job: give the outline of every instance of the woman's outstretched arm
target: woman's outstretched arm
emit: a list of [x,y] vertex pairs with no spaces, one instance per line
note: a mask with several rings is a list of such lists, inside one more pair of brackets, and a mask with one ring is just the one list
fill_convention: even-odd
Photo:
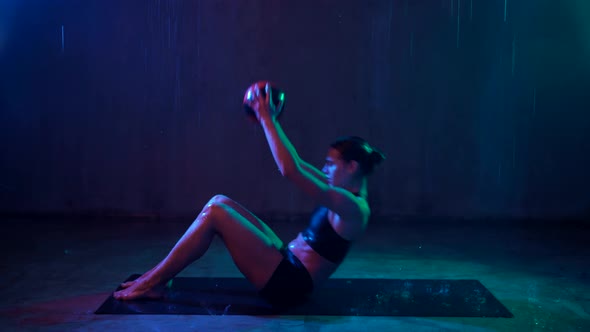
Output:
[[354,195],[348,191],[341,188],[329,186],[325,181],[323,181],[314,174],[305,169],[304,163],[293,146],[274,115],[274,106],[270,101],[272,92],[267,87],[266,97],[258,96],[253,105],[257,112],[258,119],[264,131],[266,138],[275,161],[282,175],[286,177],[320,204],[325,206],[342,216],[360,219],[364,215],[363,207],[359,205],[358,201]]
[[303,159],[300,159],[300,164],[302,168],[308,172],[313,175],[319,180],[324,183],[327,183],[327,179],[325,174],[321,171]]

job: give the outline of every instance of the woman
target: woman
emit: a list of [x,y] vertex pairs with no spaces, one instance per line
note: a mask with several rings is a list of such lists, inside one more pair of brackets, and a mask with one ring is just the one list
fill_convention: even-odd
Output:
[[367,200],[367,177],[372,171],[375,165],[384,160],[384,156],[359,137],[347,137],[339,139],[332,144],[328,151],[324,167],[320,171],[300,158],[276,119],[283,102],[276,106],[272,102],[272,90],[266,82],[264,94],[256,87],[254,95],[248,102],[263,129],[275,161],[281,173],[321,206],[313,215],[309,226],[286,246],[268,226],[244,207],[226,196],[216,195],[208,202],[195,220],[163,261],[137,279],[120,285],[123,289],[114,293],[115,299],[124,300],[144,298],[158,298],[163,296],[165,284],[188,265],[202,256],[207,250],[214,236],[218,235],[223,241],[238,268],[259,291],[261,295],[272,303],[281,304],[290,304],[298,302],[329,277],[338,267],[346,255],[352,242],[359,238],[366,228],[370,214],[370,209]]

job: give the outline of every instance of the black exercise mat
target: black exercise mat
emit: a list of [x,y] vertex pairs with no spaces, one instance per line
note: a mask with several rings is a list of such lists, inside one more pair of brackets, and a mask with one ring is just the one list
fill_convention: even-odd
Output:
[[[330,279],[317,290],[306,303],[287,309],[276,308],[258,296],[254,287],[245,278],[194,278],[178,277],[173,280],[169,293],[164,300],[153,300],[119,301],[110,296],[95,313],[100,314],[181,314],[204,315],[280,315],[375,316],[452,317],[514,317],[478,280],[380,279]],[[133,280],[140,275],[133,275],[125,281]]]

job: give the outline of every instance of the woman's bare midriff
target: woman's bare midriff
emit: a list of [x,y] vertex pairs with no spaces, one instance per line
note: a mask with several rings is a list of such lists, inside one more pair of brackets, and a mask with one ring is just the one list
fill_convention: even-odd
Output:
[[321,256],[310,247],[305,241],[300,232],[297,237],[288,244],[288,247],[293,253],[302,263],[306,267],[312,278],[315,286],[317,286],[330,277],[338,267],[338,264],[332,262]]

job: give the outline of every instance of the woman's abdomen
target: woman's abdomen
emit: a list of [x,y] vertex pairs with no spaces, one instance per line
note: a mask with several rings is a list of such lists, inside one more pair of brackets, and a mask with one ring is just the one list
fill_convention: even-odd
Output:
[[297,237],[288,244],[288,247],[293,253],[299,259],[309,272],[314,282],[314,287],[320,284],[331,276],[337,268],[338,264],[332,262],[322,257],[307,244],[300,233]]

